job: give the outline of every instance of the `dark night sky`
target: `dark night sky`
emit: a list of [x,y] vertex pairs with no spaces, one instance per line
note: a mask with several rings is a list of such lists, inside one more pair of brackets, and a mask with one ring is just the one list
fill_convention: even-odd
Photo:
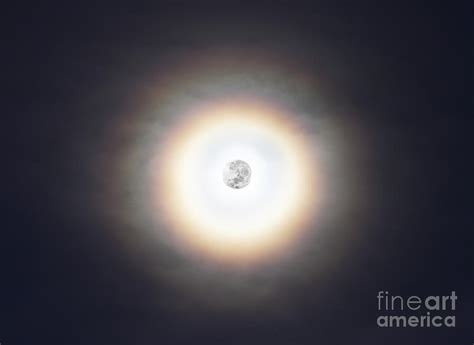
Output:
[[[0,321],[0,341],[1,345],[32,344],[325,344],[473,344],[474,302],[472,289],[473,251],[472,219],[467,208],[472,199],[467,197],[469,175],[466,170],[471,154],[467,141],[469,89],[473,63],[464,50],[473,38],[468,31],[468,13],[464,8],[427,7],[413,3],[395,6],[351,4],[314,5],[267,2],[251,5],[181,4],[125,7],[96,5],[90,7],[40,2],[30,7],[27,3],[6,9],[3,74],[8,88],[3,118],[6,178],[3,195],[7,204],[1,232],[2,255]],[[274,267],[271,273],[252,272],[250,282],[277,285],[278,313],[268,313],[261,304],[237,310],[209,308],[203,300],[184,299],[183,306],[164,276],[157,277],[128,257],[129,253],[109,236],[117,226],[90,201],[101,197],[101,184],[105,178],[89,158],[101,150],[109,128],[114,126],[123,108],[136,101],[141,85],[154,82],[176,56],[204,54],[218,47],[244,52],[264,52],[289,59],[318,83],[316,98],[323,100],[320,108],[365,133],[359,161],[351,162],[345,176],[361,183],[353,189],[362,204],[366,203],[370,214],[348,213],[345,220],[323,231],[322,248],[308,244],[299,267],[295,263]],[[376,293],[381,289],[402,295],[444,295],[454,290],[459,294],[456,329],[377,329]],[[158,266],[181,272],[188,263],[165,247],[157,250]],[[321,258],[331,266],[331,272],[322,276],[311,266]],[[351,237],[342,244],[336,240],[349,232]],[[185,279],[201,279],[205,273]]]

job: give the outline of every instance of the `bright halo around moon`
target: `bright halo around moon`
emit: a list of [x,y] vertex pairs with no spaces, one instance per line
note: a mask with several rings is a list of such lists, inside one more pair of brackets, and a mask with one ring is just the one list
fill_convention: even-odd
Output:
[[[221,101],[195,107],[181,118],[155,150],[156,154],[150,169],[151,201],[161,222],[165,222],[172,231],[172,236],[188,250],[221,262],[245,263],[272,257],[294,243],[304,232],[317,211],[322,192],[322,186],[317,161],[310,137],[302,126],[298,126],[291,114],[277,107],[264,103],[244,101]],[[243,188],[231,188],[223,182],[223,172],[227,164],[233,161],[244,161],[251,169],[251,181]]]

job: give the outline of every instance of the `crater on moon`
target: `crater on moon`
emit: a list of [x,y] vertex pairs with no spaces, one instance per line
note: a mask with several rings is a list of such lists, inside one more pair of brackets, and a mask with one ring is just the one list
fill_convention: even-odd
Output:
[[226,185],[232,188],[237,189],[243,188],[249,184],[251,175],[251,169],[249,165],[245,161],[239,160],[235,160],[226,164],[224,168],[223,175],[223,180]]

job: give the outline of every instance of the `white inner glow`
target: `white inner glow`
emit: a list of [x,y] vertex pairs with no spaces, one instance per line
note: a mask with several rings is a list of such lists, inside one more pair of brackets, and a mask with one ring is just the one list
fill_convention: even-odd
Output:
[[[161,209],[159,214],[167,219],[179,238],[193,247],[221,258],[242,260],[258,257],[281,247],[302,230],[302,222],[310,216],[308,210],[314,207],[314,195],[318,194],[317,174],[315,174],[311,150],[296,127],[281,115],[263,107],[222,105],[194,112],[175,132],[170,134],[170,139],[161,149],[157,165],[152,167],[152,177],[159,179],[153,196]],[[242,160],[248,163],[252,170],[251,182],[244,188],[239,189],[229,188],[222,180],[223,167],[232,160]]]
[[[196,211],[209,222],[208,225],[222,236],[236,238],[261,236],[263,230],[260,226],[262,221],[278,217],[277,211],[282,207],[281,202],[288,193],[288,189],[291,184],[288,167],[291,161],[284,153],[283,148],[279,147],[270,136],[256,135],[250,129],[230,127],[224,131],[206,135],[194,148],[187,159],[183,160],[181,168],[183,180],[182,190],[188,197],[188,202],[194,204]],[[238,159],[246,161],[252,167],[252,182],[243,189],[231,189],[222,182],[222,170],[227,162]]]

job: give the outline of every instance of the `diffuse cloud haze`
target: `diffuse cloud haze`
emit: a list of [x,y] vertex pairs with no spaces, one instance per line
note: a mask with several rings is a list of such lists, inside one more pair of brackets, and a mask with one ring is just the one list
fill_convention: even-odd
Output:
[[[331,123],[316,98],[317,82],[304,76],[304,71],[284,61],[274,61],[271,56],[260,56],[252,52],[231,52],[218,50],[192,59],[186,58],[171,66],[166,73],[160,74],[136,97],[142,100],[110,127],[108,144],[119,141],[122,147],[112,174],[114,182],[108,187],[115,196],[101,207],[116,210],[113,221],[129,228],[110,235],[118,236],[128,255],[152,275],[171,284],[177,291],[181,290],[204,301],[211,290],[212,305],[231,290],[236,297],[223,304],[242,305],[242,299],[266,303],[270,297],[278,298],[278,285],[285,285],[285,270],[280,270],[283,266],[301,271],[302,267],[314,263],[304,262],[305,245],[312,241],[323,241],[327,224],[344,215],[351,206],[349,177],[344,178],[336,169],[349,165],[350,161],[341,161],[352,149],[336,142],[340,126],[335,115]],[[230,194],[220,177],[226,160],[244,158],[253,162],[255,182],[239,195]],[[172,257],[182,262],[183,267],[163,271],[162,262]],[[269,276],[265,289],[250,282],[263,274]],[[235,279],[224,278],[230,274],[238,274]],[[355,134],[346,132],[346,141]]]

